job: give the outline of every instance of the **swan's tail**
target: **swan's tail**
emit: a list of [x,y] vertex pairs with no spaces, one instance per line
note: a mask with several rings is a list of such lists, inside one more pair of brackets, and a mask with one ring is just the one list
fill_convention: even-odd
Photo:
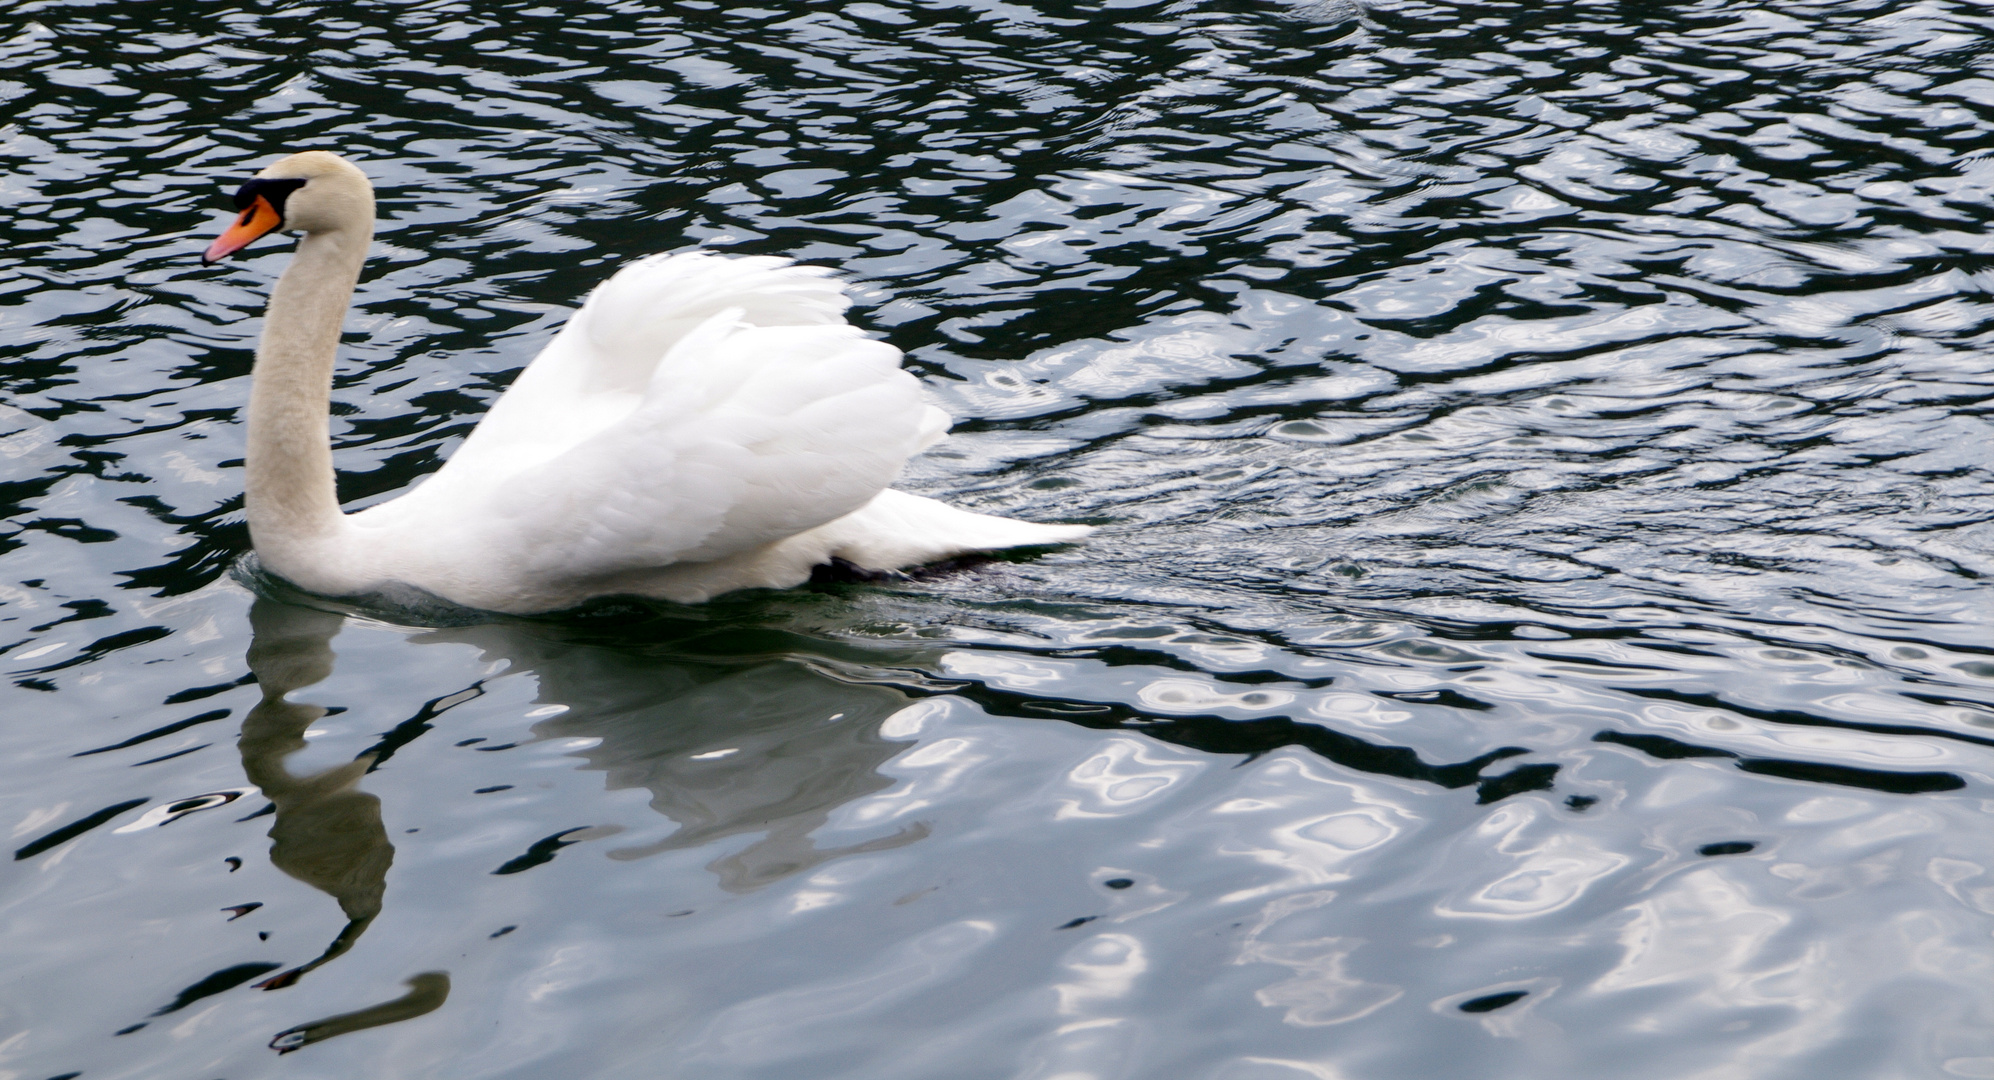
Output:
[[774,544],[708,563],[680,564],[621,578],[598,591],[656,596],[682,603],[699,603],[736,588],[787,587],[809,581],[814,567],[842,560],[868,571],[894,571],[979,552],[1059,544],[1079,539],[1092,531],[1090,526],[1037,524],[971,513],[922,497],[886,488],[857,511]]
[[1060,544],[1078,540],[1092,531],[1091,526],[1039,524],[973,513],[930,499],[890,489],[883,491],[861,509],[814,530],[830,543],[829,554],[870,570],[894,570],[977,552]]

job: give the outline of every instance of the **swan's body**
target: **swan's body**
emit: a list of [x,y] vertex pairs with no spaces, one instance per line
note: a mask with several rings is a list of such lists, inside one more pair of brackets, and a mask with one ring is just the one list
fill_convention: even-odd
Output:
[[519,613],[558,610],[601,595],[639,595],[693,603],[742,587],[792,587],[835,558],[872,570],[890,570],[973,552],[1066,542],[1090,530],[981,516],[888,488],[909,457],[944,436],[948,417],[923,402],[918,381],[899,367],[900,352],[844,323],[848,299],[822,271],[774,258],[733,258],[701,253],[656,257],[633,264],[599,287],[438,472],[406,495],[347,516],[336,503],[328,424],[331,376],[342,320],[373,233],[372,188],[358,169],[332,154],[310,152],[283,159],[243,187],[243,219],[208,251],[212,261],[279,225],[305,233],[270,302],[253,378],[246,460],[246,508],[253,545],[264,568],[313,593],[352,597],[409,585],[470,608]]

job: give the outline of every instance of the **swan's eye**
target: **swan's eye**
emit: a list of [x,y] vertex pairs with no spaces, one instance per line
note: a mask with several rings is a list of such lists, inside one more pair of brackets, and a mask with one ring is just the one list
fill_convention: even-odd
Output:
[[203,264],[211,264],[246,246],[257,238],[283,226],[285,217],[284,206],[289,195],[307,182],[302,179],[270,179],[256,178],[244,183],[235,194],[235,202],[240,213],[237,221],[209,246],[202,258]]
[[253,178],[240,186],[234,196],[235,207],[241,211],[246,211],[253,207],[257,197],[261,196],[278,214],[283,215],[288,195],[306,184],[304,179],[285,178],[279,179]]

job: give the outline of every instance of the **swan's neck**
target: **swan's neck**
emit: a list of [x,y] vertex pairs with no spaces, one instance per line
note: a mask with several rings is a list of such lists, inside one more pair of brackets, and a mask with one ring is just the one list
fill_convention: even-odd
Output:
[[306,234],[272,294],[255,362],[248,416],[245,507],[253,545],[267,567],[309,589],[320,583],[305,580],[333,570],[329,547],[345,526],[336,495],[330,445],[328,413],[333,369],[343,320],[371,239],[370,220],[365,226]]

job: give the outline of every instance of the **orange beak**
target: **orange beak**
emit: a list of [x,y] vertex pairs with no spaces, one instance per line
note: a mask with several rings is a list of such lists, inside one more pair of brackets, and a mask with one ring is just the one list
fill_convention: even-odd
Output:
[[212,264],[241,249],[263,235],[282,225],[282,217],[263,196],[258,195],[229,228],[208,247],[202,257],[203,264]]

